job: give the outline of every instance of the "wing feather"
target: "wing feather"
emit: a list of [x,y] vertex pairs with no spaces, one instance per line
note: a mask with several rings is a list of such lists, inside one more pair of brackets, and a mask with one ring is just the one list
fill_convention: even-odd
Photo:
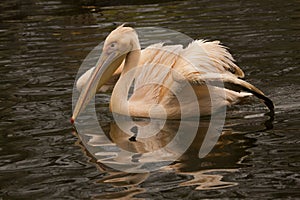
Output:
[[209,72],[233,74],[237,77],[243,78],[244,74],[242,70],[234,63],[235,61],[232,56],[224,46],[220,45],[220,41],[207,42],[204,40],[196,40],[191,43],[181,52],[180,57],[181,62],[178,62],[178,69],[182,66],[195,68],[190,70],[182,69],[187,72],[195,70],[204,73],[211,73]]
[[[257,88],[251,84],[243,80],[238,79],[244,77],[243,71],[235,64],[232,56],[227,50],[224,46],[220,45],[220,41],[207,42],[203,40],[196,40],[190,44],[187,48],[183,49],[175,64],[174,69],[181,75],[191,83],[195,85],[201,85],[208,84],[213,86],[226,88],[238,92],[245,91],[253,94],[257,97],[262,100],[269,109],[271,113],[274,113],[274,106],[272,101],[261,91]],[[174,80],[180,81],[180,77],[179,79],[178,76],[173,76]]]

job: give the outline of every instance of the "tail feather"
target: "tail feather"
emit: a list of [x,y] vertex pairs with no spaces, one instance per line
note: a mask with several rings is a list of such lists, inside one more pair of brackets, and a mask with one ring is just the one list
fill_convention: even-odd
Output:
[[270,99],[260,90],[251,84],[245,81],[240,79],[236,79],[236,80],[229,82],[225,82],[225,87],[232,89],[239,92],[244,91],[249,92],[256,96],[257,97],[261,100],[262,100],[265,105],[267,106],[270,111],[270,113],[274,113],[274,105],[271,99]]
[[207,83],[215,86],[219,86],[220,88],[220,81],[225,85],[223,85],[221,86],[226,88],[237,92],[241,92],[243,91],[251,93],[261,100],[267,106],[270,111],[270,114],[274,114],[274,105],[271,99],[270,99],[260,90],[251,84],[241,79],[235,77],[223,75],[221,79],[223,80],[221,80],[213,80],[211,79],[207,81]]

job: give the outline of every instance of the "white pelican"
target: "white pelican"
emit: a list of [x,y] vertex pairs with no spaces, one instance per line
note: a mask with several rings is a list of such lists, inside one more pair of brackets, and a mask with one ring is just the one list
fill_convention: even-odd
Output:
[[[121,25],[111,32],[105,40],[102,53],[94,69],[90,70],[80,78],[77,84],[79,89],[83,88],[73,111],[73,115],[70,121],[73,123],[99,89],[114,75],[121,73],[119,78],[115,85],[111,96],[110,105],[111,112],[138,117],[147,117],[162,118],[165,116],[170,119],[178,119],[182,117],[179,103],[172,91],[178,89],[182,95],[192,95],[185,92],[186,82],[192,87],[197,98],[195,102],[189,102],[188,97],[185,100],[183,109],[189,110],[188,115],[183,117],[189,117],[200,114],[193,111],[194,110],[201,111],[201,115],[209,115],[216,111],[216,109],[212,110],[210,93],[223,93],[218,100],[218,106],[219,108],[237,103],[245,97],[253,94],[264,102],[273,115],[274,110],[274,106],[271,100],[262,92],[254,86],[240,78],[244,77],[243,71],[234,63],[234,59],[224,46],[220,45],[218,41],[208,42],[201,40],[196,40],[191,43],[185,48],[180,45],[171,45],[155,44],[141,50],[137,33],[133,28]],[[150,114],[150,109],[158,106],[164,109],[165,115],[161,114],[161,108]],[[134,93],[128,98],[128,92],[134,79]],[[154,79],[162,84],[148,84]],[[224,83],[225,88],[218,86],[220,82]],[[213,89],[208,89],[208,85],[212,86]],[[200,109],[194,109],[196,105]]]

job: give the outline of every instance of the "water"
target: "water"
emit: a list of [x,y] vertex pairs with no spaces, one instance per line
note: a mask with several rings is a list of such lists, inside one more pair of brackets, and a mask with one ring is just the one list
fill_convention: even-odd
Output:
[[[299,153],[299,101],[300,97],[299,92],[299,42],[300,6],[298,1],[278,1],[172,1],[163,3],[156,1],[140,1],[136,5],[132,0],[122,4],[118,1],[103,1],[97,4],[92,1],[39,1],[35,0],[23,1],[1,1],[0,23],[0,67],[1,79],[0,108],[1,112],[0,131],[0,198],[5,199],[173,199],[207,199],[250,198],[291,199],[300,198]],[[72,88],[79,66],[88,54],[116,25],[127,21],[134,27],[157,26],[179,31],[193,38],[201,38],[220,41],[229,47],[238,64],[245,72],[247,80],[263,90],[276,104],[276,113],[274,121],[270,122],[267,117],[260,114],[266,111],[262,104],[254,102],[249,105],[236,106],[228,112],[225,126],[217,144],[207,156],[201,159],[197,156],[202,140],[201,133],[207,129],[207,121],[203,120],[198,129],[199,133],[187,152],[174,163],[158,171],[139,174],[120,172],[108,168],[96,159],[95,155],[87,151],[87,145],[73,129],[70,124]],[[98,107],[100,122],[106,134],[113,138],[113,134],[119,133],[110,117],[108,110],[109,94],[102,94],[97,97],[102,101]],[[166,125],[166,138],[178,125],[174,122]],[[99,150],[97,144],[97,133],[91,133],[95,139],[95,153]],[[134,148],[126,138],[123,142]]]

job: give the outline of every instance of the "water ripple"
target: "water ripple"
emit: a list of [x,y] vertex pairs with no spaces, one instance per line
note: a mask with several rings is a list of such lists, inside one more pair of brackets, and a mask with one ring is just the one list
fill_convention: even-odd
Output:
[[[299,198],[299,158],[298,154],[299,136],[299,27],[299,4],[295,1],[284,2],[277,0],[271,2],[267,1],[192,1],[131,1],[121,4],[117,1],[90,1],[82,0],[77,2],[61,1],[22,1],[13,0],[1,2],[0,26],[0,112],[0,198],[7,199],[23,198],[32,199],[59,199],[63,198],[76,199],[121,199],[175,199],[179,197],[187,199],[222,198]],[[98,151],[94,155],[88,152],[85,145],[98,147],[104,144],[94,131],[89,134],[89,144],[84,144],[73,135],[69,120],[71,113],[71,99],[73,83],[78,69],[86,55],[118,24],[128,22],[135,27],[158,26],[182,32],[194,38],[214,40],[219,40],[228,47],[246,74],[246,79],[260,88],[274,100],[276,107],[276,115],[272,131],[266,125],[267,117],[261,114],[266,110],[256,102],[248,105],[237,106],[228,111],[226,126],[220,139],[210,154],[202,160],[197,157],[197,141],[181,159],[164,169],[148,174],[130,174],[108,170],[101,162],[115,157],[115,146],[106,145],[109,154]],[[97,95],[98,116],[107,135],[110,131],[111,119],[108,107],[110,94]],[[141,42],[145,46],[150,44]]]

